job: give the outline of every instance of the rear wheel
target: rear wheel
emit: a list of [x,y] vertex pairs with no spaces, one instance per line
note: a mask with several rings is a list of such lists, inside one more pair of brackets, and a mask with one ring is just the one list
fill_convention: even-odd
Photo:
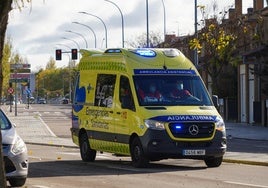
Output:
[[83,133],[80,137],[79,141],[80,149],[80,154],[83,161],[88,162],[93,162],[95,160],[96,156],[96,150],[91,149],[88,138],[86,133]]
[[223,160],[223,157],[209,157],[205,159],[204,158],[205,164],[206,162],[207,167],[219,167],[221,164]]
[[139,168],[145,167],[149,164],[149,160],[148,159],[145,155],[143,150],[142,145],[138,137],[134,138],[132,142],[130,147],[131,149],[131,157],[133,166]]

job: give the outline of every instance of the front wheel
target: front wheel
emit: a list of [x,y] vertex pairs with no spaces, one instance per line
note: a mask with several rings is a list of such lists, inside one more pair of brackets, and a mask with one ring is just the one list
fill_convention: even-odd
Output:
[[87,162],[91,162],[95,161],[96,155],[96,150],[91,149],[88,138],[86,133],[83,133],[80,137],[79,142],[80,150],[80,154],[83,161]]
[[13,187],[20,187],[24,185],[26,181],[26,178],[13,178],[9,179],[9,184]]
[[142,145],[138,137],[137,137],[135,138],[134,138],[132,142],[130,147],[131,149],[131,153],[132,165],[135,167],[140,168],[145,167],[149,164],[149,160],[148,159],[145,155],[143,150]]
[[205,163],[206,163],[207,167],[219,167],[221,164],[223,160],[223,159],[222,155],[221,157],[209,157],[204,159]]

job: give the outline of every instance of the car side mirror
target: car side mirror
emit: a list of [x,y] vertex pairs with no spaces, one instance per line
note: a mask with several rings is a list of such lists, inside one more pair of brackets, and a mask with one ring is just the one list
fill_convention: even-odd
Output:
[[212,100],[215,107],[218,108],[219,106],[219,100],[217,95],[212,95]]

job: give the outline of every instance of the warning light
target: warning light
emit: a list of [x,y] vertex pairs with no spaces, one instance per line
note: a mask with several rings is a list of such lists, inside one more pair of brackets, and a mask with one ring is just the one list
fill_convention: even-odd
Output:
[[76,60],[77,58],[77,53],[78,53],[77,49],[73,49],[72,48],[71,53],[72,60]]
[[57,49],[56,52],[56,60],[61,60],[62,58],[62,53],[61,49]]
[[156,55],[156,54],[153,50],[147,49],[137,49],[131,52],[133,52],[134,53],[141,56],[146,57],[155,57]]

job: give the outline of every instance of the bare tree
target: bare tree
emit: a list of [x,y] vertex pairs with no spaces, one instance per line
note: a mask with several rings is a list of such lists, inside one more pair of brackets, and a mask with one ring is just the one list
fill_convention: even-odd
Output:
[[[142,33],[142,34],[138,36],[133,40],[128,40],[128,45],[134,48],[140,48],[147,47],[146,34],[147,33]],[[164,41],[161,41],[161,34],[156,32],[151,32],[149,36],[149,40],[150,44],[149,47],[153,47],[152,48],[157,46],[162,42]]]

